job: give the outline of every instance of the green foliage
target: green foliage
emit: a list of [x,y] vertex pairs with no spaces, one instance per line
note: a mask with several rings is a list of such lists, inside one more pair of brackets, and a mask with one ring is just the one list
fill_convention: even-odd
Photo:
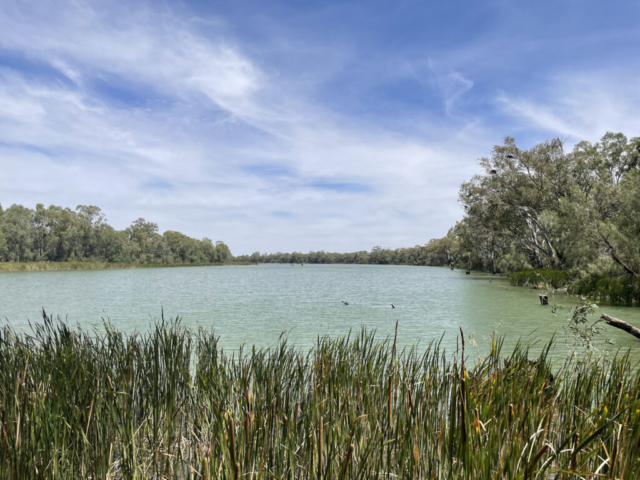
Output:
[[594,337],[600,334],[604,330],[600,319],[590,322],[589,317],[595,313],[597,309],[597,305],[585,300],[573,309],[567,325],[565,329],[567,336],[573,339],[573,345],[570,347],[580,347],[588,351],[594,350]]
[[532,270],[519,271],[511,273],[509,278],[512,285],[533,288],[552,288],[556,289],[566,287],[570,284],[571,276],[569,272],[565,270],[531,269]]
[[39,203],[34,210],[15,204],[3,211],[0,206],[0,262],[91,262],[161,264],[225,263],[233,259],[230,250],[223,242],[213,243],[208,237],[200,240],[189,237],[178,232],[168,231],[161,235],[156,224],[140,218],[134,221],[129,228],[119,232],[107,224],[105,216],[98,207],[80,205],[75,210],[54,206],[46,208]]
[[627,355],[597,362],[590,355],[579,361],[571,359],[557,372],[548,359],[550,344],[533,361],[522,345],[503,358],[500,339],[493,339],[490,354],[467,368],[463,351],[452,358],[433,342],[422,355],[411,349],[397,353],[395,342],[378,340],[366,331],[344,338],[321,337],[309,353],[290,346],[284,338],[273,349],[240,349],[230,356],[223,352],[213,331],[186,329],[179,320],[161,321],[145,333],[125,334],[108,325],[88,333],[46,316],[30,335],[19,334],[7,326],[0,330],[0,479],[91,478],[238,479],[242,478],[349,479],[385,478],[544,479],[563,473],[569,478],[600,476],[633,480],[640,476],[639,448],[640,428],[640,370],[632,368]]
[[575,294],[587,296],[594,299],[616,303],[631,304],[640,302],[640,278],[636,277],[607,277],[594,275],[585,278],[573,283],[570,287],[569,292]]
[[476,264],[481,264],[486,271],[523,269],[525,262],[536,268],[563,270],[578,268],[583,270],[603,256],[622,274],[640,277],[640,217],[637,213],[640,207],[640,138],[629,139],[621,134],[606,133],[599,143],[579,142],[570,153],[565,152],[563,142],[557,139],[541,143],[528,150],[519,149],[513,138],[507,138],[503,145],[494,146],[490,157],[481,159],[480,164],[484,171],[463,184],[460,190],[460,199],[465,211],[465,218],[457,225],[463,254],[477,258]]
[[440,239],[432,239],[425,246],[418,245],[409,248],[387,249],[375,245],[370,252],[364,251],[348,253],[334,253],[322,251],[305,253],[265,253],[255,252],[250,255],[235,256],[236,261],[244,261],[266,263],[289,263],[298,264],[302,263],[317,264],[375,264],[439,266],[449,265],[454,266],[459,256],[459,245],[453,228],[446,236]]
[[233,265],[249,265],[253,263],[249,262],[204,263],[153,263],[149,264],[133,263],[105,262],[99,262],[88,261],[84,262],[8,262],[0,263],[0,272],[42,271],[61,271],[84,270],[126,269],[137,268],[155,268],[178,267],[226,266]]

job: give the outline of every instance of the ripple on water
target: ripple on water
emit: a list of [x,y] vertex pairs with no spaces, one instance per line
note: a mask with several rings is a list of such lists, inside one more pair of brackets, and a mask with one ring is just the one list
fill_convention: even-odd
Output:
[[[311,346],[318,335],[343,335],[362,326],[377,330],[379,338],[394,335],[395,321],[399,322],[398,343],[402,347],[419,343],[422,347],[445,334],[443,344],[449,351],[456,348],[456,337],[461,327],[466,335],[472,334],[478,346],[473,352],[481,353],[487,350],[487,340],[494,331],[507,336],[505,346],[511,349],[517,340],[545,342],[555,334],[562,341],[564,324],[575,299],[565,295],[552,296],[549,301],[567,307],[552,316],[550,307],[541,307],[538,302],[538,291],[511,287],[500,277],[477,274],[467,275],[462,271],[433,267],[357,265],[306,265],[302,268],[291,268],[289,264],[230,267],[200,267],[157,269],[52,272],[0,273],[0,317],[19,330],[28,329],[27,319],[39,320],[41,308],[87,327],[101,324],[101,317],[109,317],[115,326],[129,332],[147,329],[164,308],[165,316],[182,315],[185,326],[215,328],[225,348],[235,348],[242,343],[264,347],[274,345],[282,332],[287,331],[292,342],[305,348]],[[615,345],[598,344],[607,350],[638,347],[637,340],[627,334],[607,327],[602,339],[611,339]],[[606,306],[600,310],[640,326],[640,308]],[[561,358],[568,351],[559,344],[554,355]],[[640,360],[640,352],[633,356]]]

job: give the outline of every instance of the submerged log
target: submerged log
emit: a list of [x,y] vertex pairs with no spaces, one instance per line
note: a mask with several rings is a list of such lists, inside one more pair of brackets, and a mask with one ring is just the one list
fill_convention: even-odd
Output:
[[548,296],[547,295],[539,294],[539,297],[541,305],[547,305],[549,304],[548,300]]
[[604,314],[600,317],[609,325],[621,329],[634,336],[640,339],[640,329],[629,324],[621,320],[614,317]]

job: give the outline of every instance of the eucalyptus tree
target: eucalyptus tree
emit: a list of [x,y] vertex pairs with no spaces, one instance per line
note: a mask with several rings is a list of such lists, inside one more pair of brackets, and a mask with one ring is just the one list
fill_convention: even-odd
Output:
[[6,258],[10,261],[27,261],[32,260],[34,256],[33,247],[33,211],[20,205],[14,204],[5,210],[2,216],[3,224],[3,232],[6,245]]
[[598,252],[606,255],[627,274],[636,277],[640,275],[640,138],[634,138],[629,141],[622,133],[615,134],[608,132],[598,143],[581,142],[577,144],[571,156],[575,167],[574,172],[575,187],[571,207],[572,229],[576,234],[579,229],[583,236]]
[[7,255],[7,244],[4,232],[3,225],[4,215],[4,211],[0,203],[0,261],[5,260]]
[[565,153],[563,142],[557,139],[541,143],[528,150],[518,148],[512,138],[507,138],[503,145],[494,147],[490,157],[479,160],[483,171],[461,186],[460,199],[465,211],[464,226],[467,232],[464,248],[471,248],[486,258],[485,268],[495,269],[495,252],[525,253],[530,263],[543,268],[585,268],[598,263],[603,255],[628,275],[638,276],[640,272],[640,239],[638,223],[638,170],[640,154],[640,141],[636,139],[629,140],[622,134],[606,133],[598,143],[579,142],[571,153]]
[[219,240],[215,244],[209,239],[198,240],[177,232],[169,231],[160,236],[157,224],[138,218],[128,228],[120,232],[108,224],[105,216],[99,207],[80,205],[74,210],[53,205],[46,207],[42,204],[37,204],[35,210],[19,205],[13,205],[4,211],[0,205],[0,261],[82,261],[91,260],[113,262],[159,263],[225,262],[231,260],[232,256],[228,246]]
[[478,227],[515,242],[542,267],[561,268],[567,265],[561,240],[562,220],[559,216],[560,207],[569,195],[571,183],[571,169],[561,141],[557,139],[542,143],[529,150],[518,149],[513,138],[506,138],[504,144],[493,148],[491,156],[480,160],[484,173],[475,176],[468,182],[463,183],[460,192],[460,198],[470,222]]

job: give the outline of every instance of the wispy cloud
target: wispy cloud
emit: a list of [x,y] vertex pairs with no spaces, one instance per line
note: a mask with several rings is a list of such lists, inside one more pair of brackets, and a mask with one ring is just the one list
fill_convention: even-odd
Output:
[[525,94],[499,94],[498,100],[505,114],[517,119],[521,129],[527,128],[545,132],[550,136],[566,137],[571,144],[585,139],[595,141],[607,131],[623,132],[629,135],[637,136],[640,132],[640,120],[638,116],[640,109],[640,81],[626,78],[629,72],[621,69],[605,72],[566,72],[553,76],[543,86]]
[[306,186],[315,189],[332,191],[336,192],[359,193],[367,193],[375,191],[372,186],[360,183],[346,182],[336,182],[316,181],[305,184]]
[[[291,21],[260,9],[255,15],[233,14],[233,6],[105,1],[92,2],[44,0],[32,2],[4,2],[0,13],[0,202],[8,203],[94,204],[103,207],[110,221],[121,229],[140,215],[159,223],[160,227],[227,241],[235,254],[263,250],[360,250],[377,244],[394,247],[425,243],[429,238],[443,235],[461,214],[457,201],[458,185],[476,170],[476,160],[506,135],[515,135],[526,143],[557,134],[596,140],[606,130],[638,131],[639,93],[632,63],[620,67],[613,77],[583,67],[579,76],[568,65],[550,66],[536,77],[536,83],[520,81],[521,71],[491,55],[496,46],[509,44],[503,36],[461,34],[454,44],[446,31],[433,22],[433,38],[417,38],[412,45],[389,47],[389,39],[415,36],[424,29],[397,34],[391,29],[378,42],[369,30],[389,28],[384,12],[361,16],[367,5],[320,9],[309,5],[294,13],[286,6],[271,5],[289,12]],[[553,47],[525,41],[523,48],[530,52]],[[343,25],[342,33],[327,37],[327,24]],[[348,23],[344,13],[350,13],[370,24]],[[508,58],[518,57],[513,45]]]

